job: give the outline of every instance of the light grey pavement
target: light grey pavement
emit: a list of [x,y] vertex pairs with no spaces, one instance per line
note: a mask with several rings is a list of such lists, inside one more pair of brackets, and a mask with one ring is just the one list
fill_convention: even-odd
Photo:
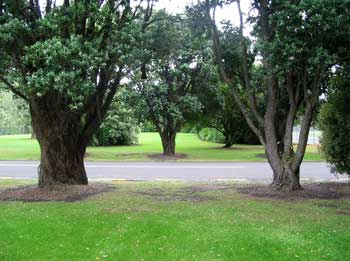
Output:
[[[247,163],[248,162],[240,163],[166,163],[118,162],[87,162],[85,165],[89,179],[116,179],[139,180],[175,180],[198,181],[209,181],[232,180],[267,181],[271,179],[272,173],[268,163],[261,162]],[[37,178],[37,170],[38,162],[32,161],[0,161],[0,178]],[[301,168],[301,180],[336,180],[339,178],[331,173],[326,163],[318,162],[304,162]],[[343,180],[345,176],[338,177]]]

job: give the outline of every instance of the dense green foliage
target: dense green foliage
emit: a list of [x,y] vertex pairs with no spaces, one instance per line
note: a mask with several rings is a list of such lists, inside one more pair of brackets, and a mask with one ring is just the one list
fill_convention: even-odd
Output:
[[198,133],[198,138],[203,141],[207,141],[219,143],[223,143],[225,142],[225,138],[223,134],[221,132],[214,128],[202,128]]
[[140,133],[140,127],[138,122],[135,117],[135,113],[132,108],[127,105],[123,96],[125,94],[121,91],[115,98],[111,105],[110,111],[108,113],[105,120],[104,120],[99,129],[95,134],[92,141],[92,146],[100,146],[123,145],[133,145],[138,143],[138,137]]
[[331,89],[327,96],[327,102],[322,107],[319,119],[319,125],[322,132],[321,147],[323,153],[326,159],[332,166],[334,171],[338,173],[345,174],[345,173],[350,175],[350,103],[350,74],[347,68],[340,69],[331,81]]
[[[35,12],[40,11],[31,9],[38,8],[37,4],[33,7],[26,1],[19,1],[11,3],[11,1],[4,1],[1,7],[0,48],[2,59],[1,76],[8,77],[8,81],[12,82],[17,91],[26,96],[33,96],[42,97],[54,91],[63,95],[69,100],[70,110],[80,111],[84,105],[85,99],[95,91],[101,81],[95,82],[97,76],[103,77],[97,71],[102,70],[107,70],[110,64],[124,66],[129,57],[131,36],[133,29],[128,23],[127,13],[124,13],[124,20],[111,22],[115,15],[121,15],[122,5],[120,10],[116,10],[113,3],[101,6],[97,0],[88,5],[80,1],[69,1],[63,6],[50,7],[44,16]],[[19,63],[26,71],[20,71],[15,62],[14,55]],[[117,79],[117,72],[113,72],[113,76],[108,80]],[[89,15],[91,23],[86,22],[87,14]],[[33,13],[24,13],[27,9]],[[106,29],[106,24],[112,27]],[[13,68],[19,71],[13,72]],[[5,88],[11,88],[7,84]]]
[[228,148],[235,144],[260,144],[258,138],[252,131],[248,125],[234,99],[227,85],[220,83],[218,80],[215,85],[207,86],[204,92],[201,87],[199,90],[203,92],[198,94],[201,102],[205,107],[202,113],[200,113],[199,126],[207,127],[199,132],[199,137],[204,140],[222,143]]

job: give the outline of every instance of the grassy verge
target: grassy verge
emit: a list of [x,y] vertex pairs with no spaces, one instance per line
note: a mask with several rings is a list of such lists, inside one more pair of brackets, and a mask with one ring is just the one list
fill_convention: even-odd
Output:
[[[178,161],[266,161],[263,157],[264,153],[262,146],[244,145],[236,145],[231,149],[224,149],[221,144],[200,141],[195,134],[190,134],[180,133],[177,138],[177,152],[186,154],[187,158]],[[86,160],[95,161],[151,161],[147,155],[161,153],[162,150],[159,135],[156,133],[142,133],[140,137],[140,144],[135,146],[92,147],[87,148],[87,156]],[[38,160],[40,151],[37,141],[32,139],[28,136],[24,135],[15,135],[13,136],[0,136],[0,160]],[[305,161],[320,161],[321,157],[317,147],[313,146],[308,146]]]
[[27,203],[19,202],[0,202],[0,260],[168,260],[326,260],[350,260],[350,228],[348,215],[340,214],[339,209],[349,209],[349,201],[341,200],[306,200],[290,201],[258,199],[243,196],[234,189],[206,191],[189,189],[189,184],[175,183],[132,183],[116,183],[116,190],[74,203],[56,202]]

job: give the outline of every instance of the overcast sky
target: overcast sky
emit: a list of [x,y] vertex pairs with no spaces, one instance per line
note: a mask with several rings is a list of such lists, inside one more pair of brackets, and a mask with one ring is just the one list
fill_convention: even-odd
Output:
[[[185,10],[185,6],[192,3],[196,3],[198,1],[196,0],[160,0],[157,4],[158,9],[159,8],[164,8],[173,13],[181,12],[181,11]],[[239,21],[239,19],[236,4],[234,4],[230,6],[226,6],[225,8],[217,10],[217,19],[220,20],[230,20],[236,25],[238,25]],[[242,1],[241,2],[241,6],[244,13],[248,13],[250,5],[250,0],[244,0]]]
[[[172,13],[177,13],[181,12],[185,10],[185,6],[192,3],[196,3],[199,0],[159,0],[156,4],[157,9],[161,9],[165,8]],[[234,4],[218,10],[216,16],[218,21],[226,20],[230,20],[234,25],[239,26],[239,19],[236,5]],[[242,11],[246,14],[248,14],[251,0],[242,0],[241,3]],[[250,28],[248,24],[244,27],[247,35],[250,31]],[[45,6],[46,0],[39,0],[43,8]],[[59,4],[63,2],[63,0],[56,0],[56,3]]]

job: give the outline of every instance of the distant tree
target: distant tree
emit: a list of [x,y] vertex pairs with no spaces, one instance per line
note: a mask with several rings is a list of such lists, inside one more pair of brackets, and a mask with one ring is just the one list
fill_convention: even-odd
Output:
[[[195,88],[193,92],[202,104],[203,108],[198,114],[196,119],[199,126],[212,128],[223,135],[212,135],[210,136],[219,138],[214,142],[225,143],[224,147],[229,148],[235,143],[260,144],[258,139],[245,120],[241,111],[235,100],[230,87],[228,87],[226,83],[222,82],[217,72],[214,64],[210,63],[205,63],[200,73],[192,79]],[[240,70],[238,61],[240,60],[239,52],[237,50],[238,46],[235,48],[224,48],[225,52],[224,56],[228,68],[230,68],[231,73],[236,75],[236,83],[238,89],[239,87],[239,74]],[[231,27],[231,32],[225,36],[225,44],[239,45],[239,34]],[[256,67],[254,71],[256,77],[260,71]],[[225,26],[229,29],[229,24]],[[212,52],[209,53],[212,57]]]
[[41,158],[39,176],[39,186],[58,184],[88,184],[83,162],[86,147],[103,120],[123,77],[126,73],[132,60],[131,55],[134,50],[135,43],[133,35],[137,29],[134,25],[133,20],[138,17],[140,6],[132,8],[130,0],[89,1],[75,0],[64,0],[61,5],[55,1],[47,0],[45,5],[41,1],[23,0],[19,1],[5,0],[0,3],[0,81],[11,91],[28,102],[32,120],[32,125],[41,148]]
[[350,74],[349,67],[338,68],[336,74],[331,81],[330,91],[327,96],[327,101],[322,107],[319,117],[319,125],[322,132],[321,145],[321,150],[325,156],[326,159],[332,166],[333,171],[342,174],[350,174]]
[[171,155],[175,154],[175,143],[176,135],[180,130],[189,115],[201,109],[201,105],[196,97],[191,94],[193,86],[191,78],[200,70],[201,63],[200,58],[200,50],[194,48],[190,32],[183,17],[170,15],[161,10],[157,15],[157,20],[148,26],[144,31],[144,45],[146,54],[140,75],[134,78],[138,80],[133,82],[140,104],[140,110],[144,118],[153,122],[161,138],[163,149],[163,154],[167,155]]
[[217,130],[222,133],[225,138],[224,141],[224,147],[228,148],[235,144],[259,144],[259,141],[249,127],[244,118],[232,95],[228,89],[226,85],[220,92],[222,101],[219,105],[216,116],[209,121],[209,127],[215,128]]

